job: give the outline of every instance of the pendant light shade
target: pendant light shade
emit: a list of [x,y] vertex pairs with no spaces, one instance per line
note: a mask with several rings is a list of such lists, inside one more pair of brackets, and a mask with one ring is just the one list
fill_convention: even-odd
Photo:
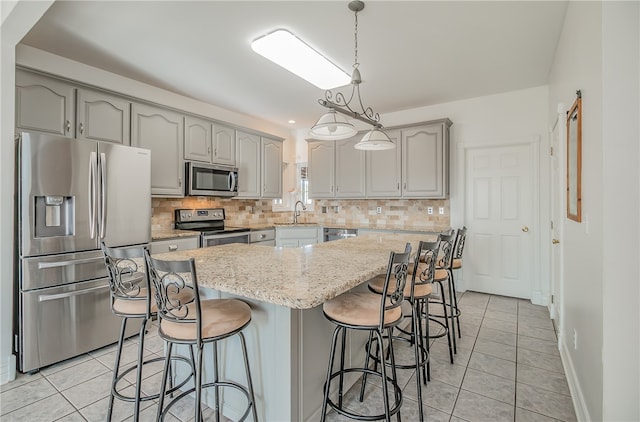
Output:
[[310,134],[313,138],[323,140],[336,140],[345,139],[354,136],[357,132],[353,124],[349,123],[346,117],[337,113],[334,108],[329,108],[329,111],[321,117],[311,129]]
[[375,127],[365,135],[360,142],[358,142],[353,148],[360,150],[369,150],[371,151],[386,150],[395,148],[395,145],[384,131],[377,127]]

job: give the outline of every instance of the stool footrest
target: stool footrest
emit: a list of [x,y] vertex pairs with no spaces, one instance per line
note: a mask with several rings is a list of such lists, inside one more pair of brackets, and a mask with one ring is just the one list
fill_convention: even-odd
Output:
[[[327,398],[327,404],[338,413],[351,419],[366,421],[374,421],[387,419],[385,414],[373,415],[362,415],[351,412],[340,407],[329,398]],[[395,380],[387,375],[387,381],[391,383],[394,391],[389,393],[394,399],[393,403],[389,402],[389,415],[392,416],[396,414],[401,409],[402,401],[402,393],[401,389]],[[330,377],[329,382],[342,373],[342,374],[357,372],[376,376],[382,379],[382,373],[366,368],[346,368],[346,369],[332,373]]]

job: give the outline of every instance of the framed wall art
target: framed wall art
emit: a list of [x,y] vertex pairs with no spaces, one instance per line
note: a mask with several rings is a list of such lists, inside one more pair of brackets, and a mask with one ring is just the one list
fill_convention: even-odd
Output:
[[579,89],[576,93],[577,97],[571,108],[567,113],[566,128],[567,126],[567,218],[577,222],[581,222],[581,199],[582,147],[582,99],[581,92]]

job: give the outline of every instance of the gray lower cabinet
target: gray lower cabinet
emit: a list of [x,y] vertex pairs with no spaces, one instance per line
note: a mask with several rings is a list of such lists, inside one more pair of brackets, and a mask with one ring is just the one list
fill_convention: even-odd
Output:
[[151,242],[150,247],[150,254],[157,254],[166,252],[181,251],[192,249],[197,249],[199,246],[199,237],[195,236],[193,237],[184,237],[162,240],[158,240]]
[[37,74],[18,69],[16,69],[16,127],[18,131],[34,131],[70,137],[74,137],[75,119],[75,89],[73,85]]
[[130,129],[131,103],[126,99],[102,92],[81,88],[77,89],[77,102],[76,135],[77,139],[105,141],[126,145],[130,145]]
[[212,125],[210,121],[190,116],[184,116],[184,156],[185,160],[198,161],[208,163],[212,163]]
[[279,247],[290,248],[301,247],[318,243],[320,243],[322,238],[322,228],[317,226],[309,227],[288,226],[284,227],[276,227],[276,246]]
[[183,160],[183,115],[170,110],[145,104],[133,103],[132,108],[132,128],[131,145],[151,150],[151,192],[153,196],[176,197],[184,197],[183,178],[184,167]]

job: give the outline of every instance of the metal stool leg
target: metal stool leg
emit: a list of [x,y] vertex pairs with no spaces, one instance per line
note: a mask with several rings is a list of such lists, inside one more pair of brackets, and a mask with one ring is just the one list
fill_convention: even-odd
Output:
[[107,415],[107,422],[111,421],[112,417],[115,394],[116,384],[118,378],[119,368],[121,357],[125,331],[128,319],[126,317],[122,319],[120,334],[117,349],[116,357],[114,367],[111,389],[109,400]]
[[252,404],[252,411],[254,422],[258,422],[257,412],[254,392],[253,387],[251,374],[249,365],[248,356],[245,338],[241,331],[239,334],[242,347],[247,378],[248,387]]
[[454,278],[453,269],[450,269],[449,272],[453,293],[453,304],[455,308],[455,317],[457,325],[458,334],[458,338],[461,338],[460,321],[460,310],[458,306],[456,291]]
[[326,413],[328,402],[330,387],[331,376],[332,372],[335,355],[336,344],[339,331],[341,330],[341,326],[337,326],[334,331],[332,338],[328,368],[324,388],[324,392],[321,417],[321,422],[325,422],[326,418]]

